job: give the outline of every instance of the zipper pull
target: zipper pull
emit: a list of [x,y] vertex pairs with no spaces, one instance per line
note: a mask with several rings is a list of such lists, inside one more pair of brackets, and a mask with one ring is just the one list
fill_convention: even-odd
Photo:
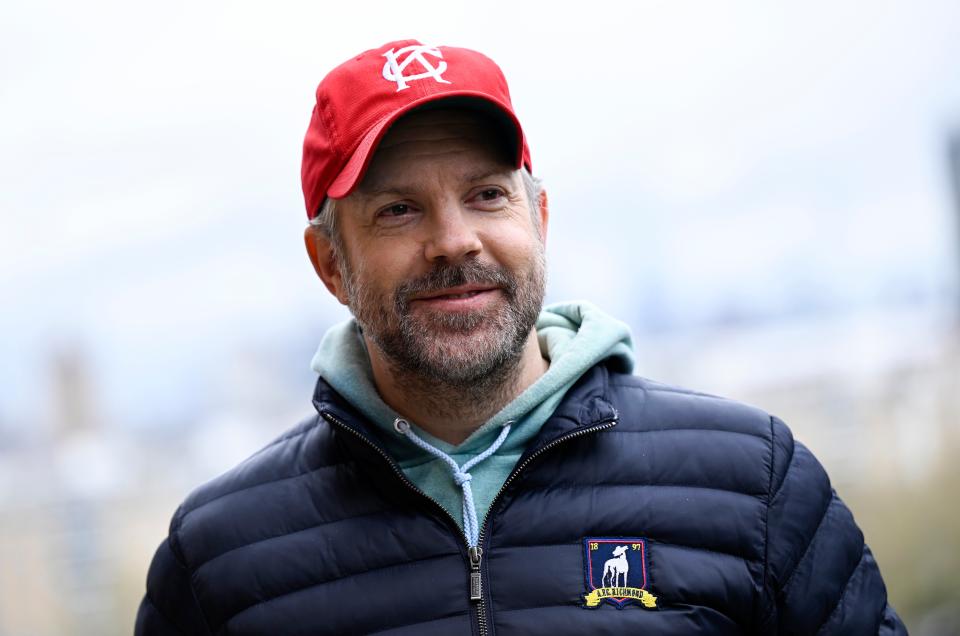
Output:
[[471,568],[470,577],[470,601],[482,601],[482,586],[480,568],[482,553],[482,549],[472,545],[468,550]]

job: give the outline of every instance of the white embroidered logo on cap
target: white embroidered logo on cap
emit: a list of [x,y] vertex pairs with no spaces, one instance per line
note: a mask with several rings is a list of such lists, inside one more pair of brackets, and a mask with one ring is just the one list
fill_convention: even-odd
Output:
[[[409,88],[407,82],[433,77],[438,83],[452,83],[442,78],[441,74],[446,71],[447,65],[439,48],[422,45],[410,45],[395,51],[391,49],[383,54],[387,59],[382,71],[385,80],[397,82],[397,92]],[[403,72],[414,59],[427,71],[414,75],[404,75]],[[426,59],[425,53],[441,60],[436,67]],[[397,61],[403,54],[408,54],[401,60]]]

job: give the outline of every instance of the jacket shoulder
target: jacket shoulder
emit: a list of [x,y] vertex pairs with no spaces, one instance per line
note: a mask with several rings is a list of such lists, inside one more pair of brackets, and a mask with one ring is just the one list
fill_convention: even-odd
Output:
[[291,505],[319,483],[329,483],[347,461],[338,450],[329,424],[317,414],[304,420],[228,471],[198,487],[189,494],[174,515],[170,525],[169,540],[174,551],[188,568],[194,569],[227,552],[288,532],[291,527],[309,527],[316,524],[318,511],[314,508]]
[[302,489],[302,479],[336,463],[328,425],[317,416],[306,419],[227,472],[198,487],[187,497],[174,514],[168,535],[156,552],[148,574],[147,591],[138,613],[136,634],[173,633],[210,633],[210,615],[201,608],[205,577],[198,575],[206,564],[216,561],[215,574],[225,580],[221,561],[218,557],[282,533],[283,525],[310,520],[292,520],[298,513],[287,509],[288,499]]
[[611,373],[609,379],[610,394],[625,427],[647,430],[698,430],[750,435],[767,440],[783,435],[792,436],[787,426],[761,408],[734,400],[656,381],[637,376]]
[[182,514],[189,514],[210,504],[223,497],[292,477],[336,461],[329,453],[330,445],[324,443],[329,434],[329,425],[318,414],[306,418],[229,470],[194,489],[186,498],[181,507]]
[[[719,475],[725,475],[720,481],[730,477],[732,489],[752,494],[767,504],[779,489],[793,460],[797,447],[804,448],[794,438],[790,428],[779,418],[758,407],[739,401],[651,380],[643,377],[611,373],[608,380],[609,394],[619,414],[618,431],[646,434],[637,443],[659,451],[662,461],[687,460],[689,473],[682,477],[690,483],[716,485]],[[802,478],[807,484],[815,484],[817,492],[830,492],[830,485],[822,468],[817,464],[804,471]]]

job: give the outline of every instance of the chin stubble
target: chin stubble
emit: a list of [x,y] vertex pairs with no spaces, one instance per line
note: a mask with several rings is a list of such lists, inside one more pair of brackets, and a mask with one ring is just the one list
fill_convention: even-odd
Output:
[[[526,269],[517,277],[504,267],[482,263],[474,259],[452,264],[442,263],[425,275],[405,282],[395,290],[389,302],[377,295],[375,290],[359,282],[364,272],[351,272],[344,266],[344,280],[350,306],[361,327],[388,360],[394,375],[409,383],[436,391],[442,387],[468,394],[488,393],[508,384],[518,371],[523,349],[542,306],[545,284],[544,254],[541,246]],[[506,300],[493,312],[417,314],[411,310],[411,299],[415,295],[468,284],[480,284],[498,288]]]

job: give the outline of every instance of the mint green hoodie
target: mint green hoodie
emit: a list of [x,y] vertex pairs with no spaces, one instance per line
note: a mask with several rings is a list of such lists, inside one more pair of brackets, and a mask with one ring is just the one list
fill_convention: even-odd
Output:
[[[629,327],[585,301],[552,304],[544,308],[535,324],[541,351],[550,362],[548,371],[459,445],[453,445],[434,437],[410,422],[415,433],[422,439],[450,456],[460,465],[487,449],[497,437],[506,422],[514,422],[506,440],[494,454],[471,469],[473,494],[478,517],[482,522],[493,500],[527,446],[554,411],[567,391],[583,373],[601,360],[612,358],[616,369],[627,374],[634,370],[634,353]],[[445,463],[419,448],[394,430],[393,422],[400,416],[381,399],[375,387],[367,352],[354,319],[333,327],[326,333],[310,366],[379,429],[381,439],[406,476],[426,494],[441,504],[462,527],[462,491],[454,482],[450,469]]]

